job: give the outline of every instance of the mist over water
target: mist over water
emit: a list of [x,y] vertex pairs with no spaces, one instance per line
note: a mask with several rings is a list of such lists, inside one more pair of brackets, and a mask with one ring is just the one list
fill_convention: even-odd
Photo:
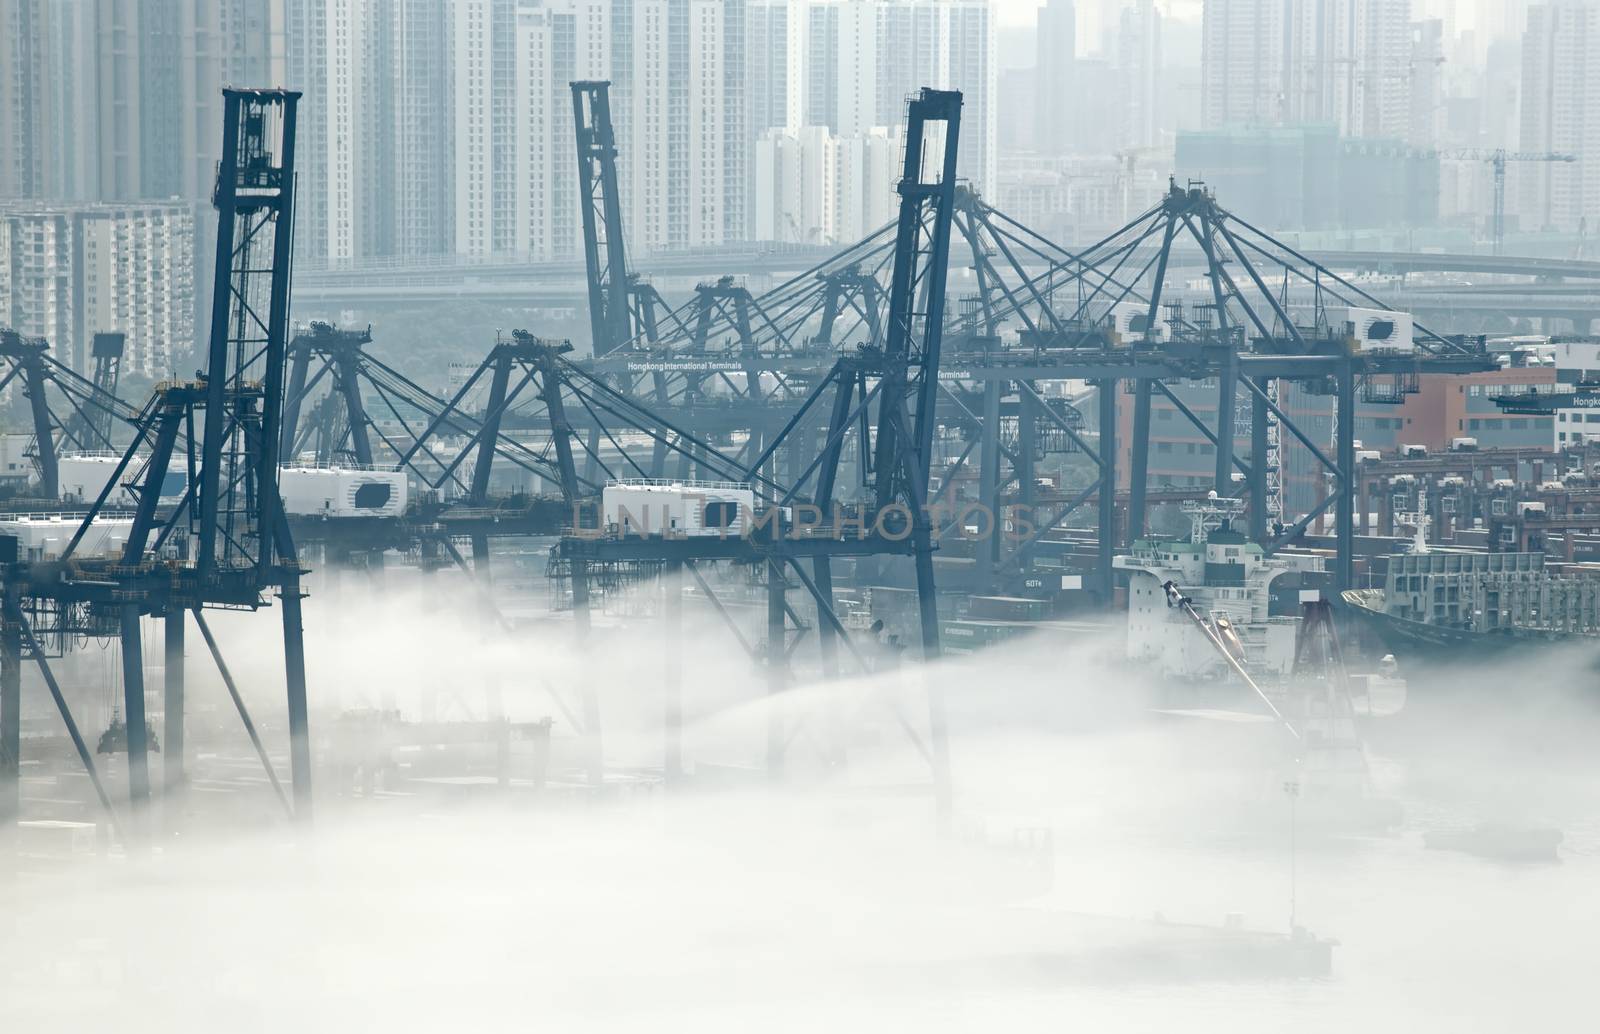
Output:
[[[703,776],[678,792],[619,787],[600,801],[569,792],[340,798],[324,776],[315,834],[297,843],[262,789],[240,791],[240,807],[261,807],[262,822],[239,834],[196,828],[147,855],[92,859],[0,877],[0,986],[10,1030],[223,1030],[978,1031],[1047,1029],[1492,1031],[1581,1029],[1599,935],[1587,917],[1600,906],[1600,789],[1582,658],[1477,672],[1486,688],[1547,690],[1536,707],[1486,710],[1438,706],[1416,685],[1405,715],[1370,734],[1372,795],[1399,802],[1404,818],[1392,831],[1302,817],[1297,858],[1297,922],[1338,942],[1329,979],[1193,976],[1149,955],[1153,919],[1217,927],[1236,912],[1247,929],[1286,932],[1289,924],[1288,753],[1275,726],[1149,717],[1139,681],[1117,661],[1121,641],[1060,643],[1044,635],[933,667],[801,683],[772,705],[763,678],[715,616],[689,603],[681,639],[687,764]],[[577,765],[577,741],[551,690],[574,704],[585,679],[603,693],[608,767],[618,775],[660,764],[665,641],[653,620],[602,624],[580,645],[562,620],[506,632],[485,621],[463,577],[391,571],[378,589],[349,580],[306,601],[308,660],[319,735],[342,710],[379,707],[447,719],[485,718],[491,685],[514,722],[554,716],[553,777]],[[275,613],[214,619],[225,651],[281,763],[281,685]],[[1566,834],[1559,864],[1510,865],[1422,847],[1421,834],[1487,821],[1558,827]],[[897,716],[925,739],[928,684],[948,697],[956,799],[950,831],[937,830],[926,765]],[[786,784],[772,787],[762,771],[769,706],[784,706],[793,732]],[[191,697],[226,701],[194,644],[190,644]],[[810,667],[816,646],[807,640],[795,656]]]

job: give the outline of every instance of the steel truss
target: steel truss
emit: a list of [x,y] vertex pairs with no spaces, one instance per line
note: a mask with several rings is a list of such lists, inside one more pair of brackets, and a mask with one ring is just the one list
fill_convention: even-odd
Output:
[[[36,662],[113,824],[120,825],[47,661],[79,636],[118,637],[121,644],[133,836],[141,832],[150,788],[141,616],[162,617],[165,627],[166,676],[164,776],[170,791],[184,783],[184,626],[190,613],[204,636],[271,780],[277,779],[204,618],[204,608],[258,609],[274,590],[281,601],[288,703],[293,817],[303,823],[311,818],[311,775],[300,588],[302,572],[278,493],[278,464],[284,392],[292,243],[296,91],[225,89],[222,159],[213,200],[219,216],[212,322],[204,374],[197,381],[163,384],[133,422],[135,437],[59,559],[32,563],[17,556],[16,539],[7,539],[0,622],[0,754],[5,757],[0,804],[8,817],[16,815],[17,715],[22,661]],[[126,542],[116,556],[84,556],[79,551],[116,490],[133,492],[137,507]],[[179,455],[188,484],[179,504],[163,514],[158,507],[169,470]]]
[[19,384],[27,400],[33,438],[27,449],[38,475],[38,496],[43,500],[56,500],[60,498],[59,459],[63,454],[121,452],[120,436],[114,437],[113,427],[135,422],[138,412],[116,396],[124,337],[120,334],[96,334],[93,341],[94,379],[88,379],[51,357],[46,340],[25,338],[10,329],[0,328],[0,394],[14,383]]
[[[665,564],[670,617],[682,603],[673,588],[687,571],[717,605],[695,565],[724,559],[753,565],[764,571],[767,590],[767,638],[762,652],[772,698],[766,763],[774,776],[780,775],[793,730],[786,727],[782,706],[792,648],[805,627],[786,597],[791,577],[810,595],[817,612],[816,626],[825,673],[837,674],[839,646],[861,658],[835,611],[831,564],[838,557],[906,556],[914,563],[924,657],[940,655],[933,557],[935,533],[927,506],[929,473],[936,433],[947,274],[955,200],[961,94],[925,89],[909,103],[903,176],[897,188],[900,203],[882,312],[873,318],[857,307],[858,322],[877,326],[882,337],[831,353],[833,361],[777,432],[761,446],[752,434],[741,457],[703,457],[703,469],[714,476],[751,484],[768,519],[762,535],[690,538],[572,535],[561,540],[561,555],[573,561]],[[943,700],[930,685],[928,756],[939,813],[947,815],[951,804]],[[865,287],[852,260],[835,269],[849,273],[834,282],[861,298],[874,298],[879,291]],[[803,508],[821,515],[837,511],[859,531],[836,535],[823,519],[808,523],[797,516]],[[682,756],[675,725],[669,722],[666,752],[669,776],[675,775]],[[852,448],[860,481],[850,491],[840,479],[842,461]],[[748,301],[722,283],[716,298],[737,308]],[[772,465],[785,452],[796,458],[780,475]],[[709,333],[698,335],[691,347],[699,351],[710,344]],[[792,282],[811,292],[814,272]],[[643,416],[644,427],[664,425],[666,418]],[[747,354],[754,333],[738,328]],[[782,331],[776,320],[766,318],[769,333]],[[851,302],[833,302],[836,317]],[[830,345],[849,340],[848,334],[830,339]]]

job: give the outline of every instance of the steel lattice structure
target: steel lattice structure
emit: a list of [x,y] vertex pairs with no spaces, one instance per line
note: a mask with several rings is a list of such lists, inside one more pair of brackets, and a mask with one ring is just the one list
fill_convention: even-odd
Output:
[[[35,660],[112,823],[119,821],[47,660],[79,636],[118,638],[121,646],[130,792],[137,836],[150,791],[141,616],[161,617],[166,631],[165,774],[169,790],[180,789],[184,776],[184,626],[190,614],[202,633],[275,789],[291,808],[202,614],[206,608],[258,609],[275,590],[282,612],[294,818],[305,822],[311,817],[311,768],[301,607],[300,564],[278,492],[278,460],[287,350],[297,93],[288,91],[224,89],[224,138],[214,201],[219,221],[212,325],[205,369],[197,381],[162,384],[134,421],[134,434],[112,476],[58,559],[31,562],[19,556],[12,538],[3,568],[4,605],[0,642],[0,751],[9,766],[1,775],[7,814],[16,814],[16,717],[22,660]],[[126,487],[137,503],[126,541],[116,556],[79,555],[86,538],[107,515],[110,496]],[[180,458],[187,488],[176,506],[164,509],[160,501],[169,471]]]

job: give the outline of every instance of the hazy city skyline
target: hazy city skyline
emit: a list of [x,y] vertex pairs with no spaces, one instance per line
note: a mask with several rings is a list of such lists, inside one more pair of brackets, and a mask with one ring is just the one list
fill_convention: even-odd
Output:
[[0,84],[0,134],[13,143],[0,161],[1,242],[13,255],[0,290],[0,322],[56,339],[74,356],[97,329],[128,329],[133,368],[160,369],[203,314],[104,328],[110,310],[92,303],[77,228],[105,222],[96,204],[146,206],[117,218],[188,228],[188,244],[135,249],[103,272],[145,312],[202,305],[219,90],[224,82],[274,82],[302,90],[296,244],[303,270],[417,262],[574,261],[582,254],[569,81],[609,79],[628,247],[636,257],[756,241],[845,245],[889,218],[902,99],[923,84],[964,91],[961,175],[999,207],[1060,240],[1090,239],[1155,203],[1170,176],[1204,179],[1242,213],[1286,231],[1429,233],[1454,248],[1500,246],[1491,218],[1497,182],[1485,155],[1507,148],[1504,234],[1531,248],[1582,250],[1600,211],[1600,102],[1597,5],[1587,0],[1347,0],[1315,5],[1297,0],[614,0],[151,0],[0,0],[0,49],[11,72]]

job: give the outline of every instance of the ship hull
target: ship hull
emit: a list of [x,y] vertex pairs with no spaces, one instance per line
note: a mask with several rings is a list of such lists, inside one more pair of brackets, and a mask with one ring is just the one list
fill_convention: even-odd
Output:
[[1346,591],[1339,596],[1339,609],[1354,623],[1371,631],[1400,662],[1421,662],[1434,666],[1459,666],[1474,665],[1555,644],[1592,644],[1600,655],[1600,640],[1590,636],[1542,631],[1503,629],[1477,631],[1430,624],[1389,615],[1380,610],[1378,598],[1359,591]]

